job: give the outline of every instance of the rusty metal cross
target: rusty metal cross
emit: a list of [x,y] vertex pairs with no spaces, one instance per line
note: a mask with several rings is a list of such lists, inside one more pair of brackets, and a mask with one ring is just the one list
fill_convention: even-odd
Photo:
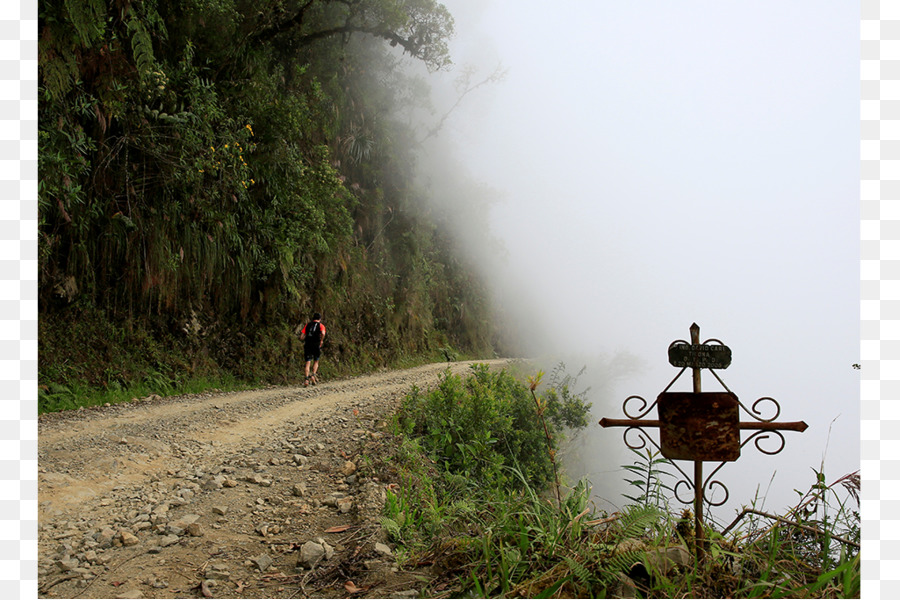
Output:
[[[714,371],[727,368],[731,361],[731,350],[718,340],[708,340],[701,344],[698,324],[690,326],[691,343],[678,340],[669,345],[669,363],[682,369],[651,406],[641,396],[631,396],[624,401],[623,409],[628,419],[600,419],[601,427],[627,427],[624,436],[626,444],[633,449],[645,448],[648,440],[669,460],[694,461],[693,494],[696,546],[698,557],[703,551],[702,529],[704,500],[712,506],[720,506],[728,500],[728,489],[720,482],[711,479],[725,463],[735,461],[740,457],[741,449],[752,440],[760,452],[771,455],[778,454],[784,447],[785,441],[781,432],[787,430],[802,432],[808,427],[804,421],[776,422],[781,408],[772,397],[759,398],[748,410]],[[701,370],[707,368],[727,391],[723,392],[701,392]],[[693,392],[668,392],[670,388],[689,367],[693,372]],[[717,485],[723,489],[726,495],[721,501],[713,502],[706,498],[705,490]],[[675,495],[681,502],[691,503],[678,495],[679,485],[691,485],[691,479],[676,463],[672,463],[686,479],[675,485]],[[771,435],[776,436],[781,443],[774,451],[765,449],[759,444]],[[758,405],[771,401],[775,408],[774,415],[764,419]],[[722,461],[703,481],[703,461]],[[656,443],[643,431],[643,427],[660,429],[660,445]],[[629,413],[628,403],[636,399],[643,402],[636,414]],[[739,421],[741,407],[756,421]],[[740,435],[741,430],[756,431],[741,443]],[[658,412],[658,420],[644,419],[655,407]],[[629,442],[628,435],[636,431],[640,444]]]

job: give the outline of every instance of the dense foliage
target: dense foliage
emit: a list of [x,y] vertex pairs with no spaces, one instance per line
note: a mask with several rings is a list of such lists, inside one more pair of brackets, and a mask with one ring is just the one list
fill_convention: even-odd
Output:
[[[539,415],[529,390],[507,371],[491,372],[486,365],[474,365],[468,379],[446,373],[437,389],[424,394],[415,388],[405,399],[398,414],[398,425],[406,435],[418,439],[429,456],[447,471],[470,479],[481,485],[508,485],[514,488],[524,484],[541,489],[553,479],[549,450],[555,451],[563,430],[586,427],[590,406],[583,397],[571,393],[567,387],[546,390],[542,396],[543,415]],[[550,449],[541,417],[548,425],[552,445]]]
[[[431,0],[43,0],[39,9],[39,233],[40,377],[43,382],[79,380],[95,385],[136,382],[149,373],[187,370],[243,377],[283,378],[295,367],[300,350],[291,343],[291,330],[317,309],[329,324],[328,353],[334,364],[363,369],[390,363],[403,356],[436,354],[442,346],[482,355],[494,343],[485,288],[469,266],[457,257],[450,235],[427,218],[426,191],[415,186],[416,134],[401,115],[428,102],[420,82],[404,73],[401,58],[421,61],[431,70],[449,66],[447,43],[454,21],[443,5]],[[149,339],[161,341],[170,351],[151,360],[140,355],[140,346]],[[72,323],[83,323],[79,336],[72,335]]]

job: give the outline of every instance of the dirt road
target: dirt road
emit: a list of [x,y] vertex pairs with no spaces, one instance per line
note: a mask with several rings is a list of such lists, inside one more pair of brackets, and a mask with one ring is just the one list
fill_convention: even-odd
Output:
[[[125,404],[42,416],[39,421],[39,596],[67,598],[173,598],[416,597],[416,573],[398,570],[392,547],[377,524],[393,472],[383,459],[392,441],[386,426],[398,403],[414,384],[423,390],[436,385],[448,365],[443,363],[310,386],[144,399]],[[454,373],[466,372],[470,363],[451,364]],[[498,367],[507,364],[506,360],[482,361]]]

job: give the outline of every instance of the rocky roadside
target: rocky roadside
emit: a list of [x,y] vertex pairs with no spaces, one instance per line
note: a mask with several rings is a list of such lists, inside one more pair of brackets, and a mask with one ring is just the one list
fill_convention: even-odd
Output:
[[[387,426],[400,400],[414,385],[424,389],[434,386],[449,365],[445,363],[298,388],[285,388],[135,400],[131,403],[41,416],[39,423],[39,562],[39,597],[51,598],[252,598],[417,597],[427,572],[398,568],[397,557],[379,525],[388,487],[399,484],[389,459],[394,442]],[[451,363],[453,372],[465,372],[471,363]],[[508,361],[483,361],[500,368]]]

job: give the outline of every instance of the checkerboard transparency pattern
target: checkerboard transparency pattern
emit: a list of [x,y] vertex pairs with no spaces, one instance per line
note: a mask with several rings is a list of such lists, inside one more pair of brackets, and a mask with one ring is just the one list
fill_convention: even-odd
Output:
[[861,331],[861,450],[863,485],[862,492],[862,597],[867,598],[900,598],[900,432],[900,304],[900,167],[900,3],[890,0],[863,0],[861,4]]
[[0,250],[0,365],[0,485],[0,596],[7,598],[37,597],[37,388],[37,301],[36,297],[37,249],[36,236],[37,222],[37,8],[35,0],[4,0],[0,5]]

